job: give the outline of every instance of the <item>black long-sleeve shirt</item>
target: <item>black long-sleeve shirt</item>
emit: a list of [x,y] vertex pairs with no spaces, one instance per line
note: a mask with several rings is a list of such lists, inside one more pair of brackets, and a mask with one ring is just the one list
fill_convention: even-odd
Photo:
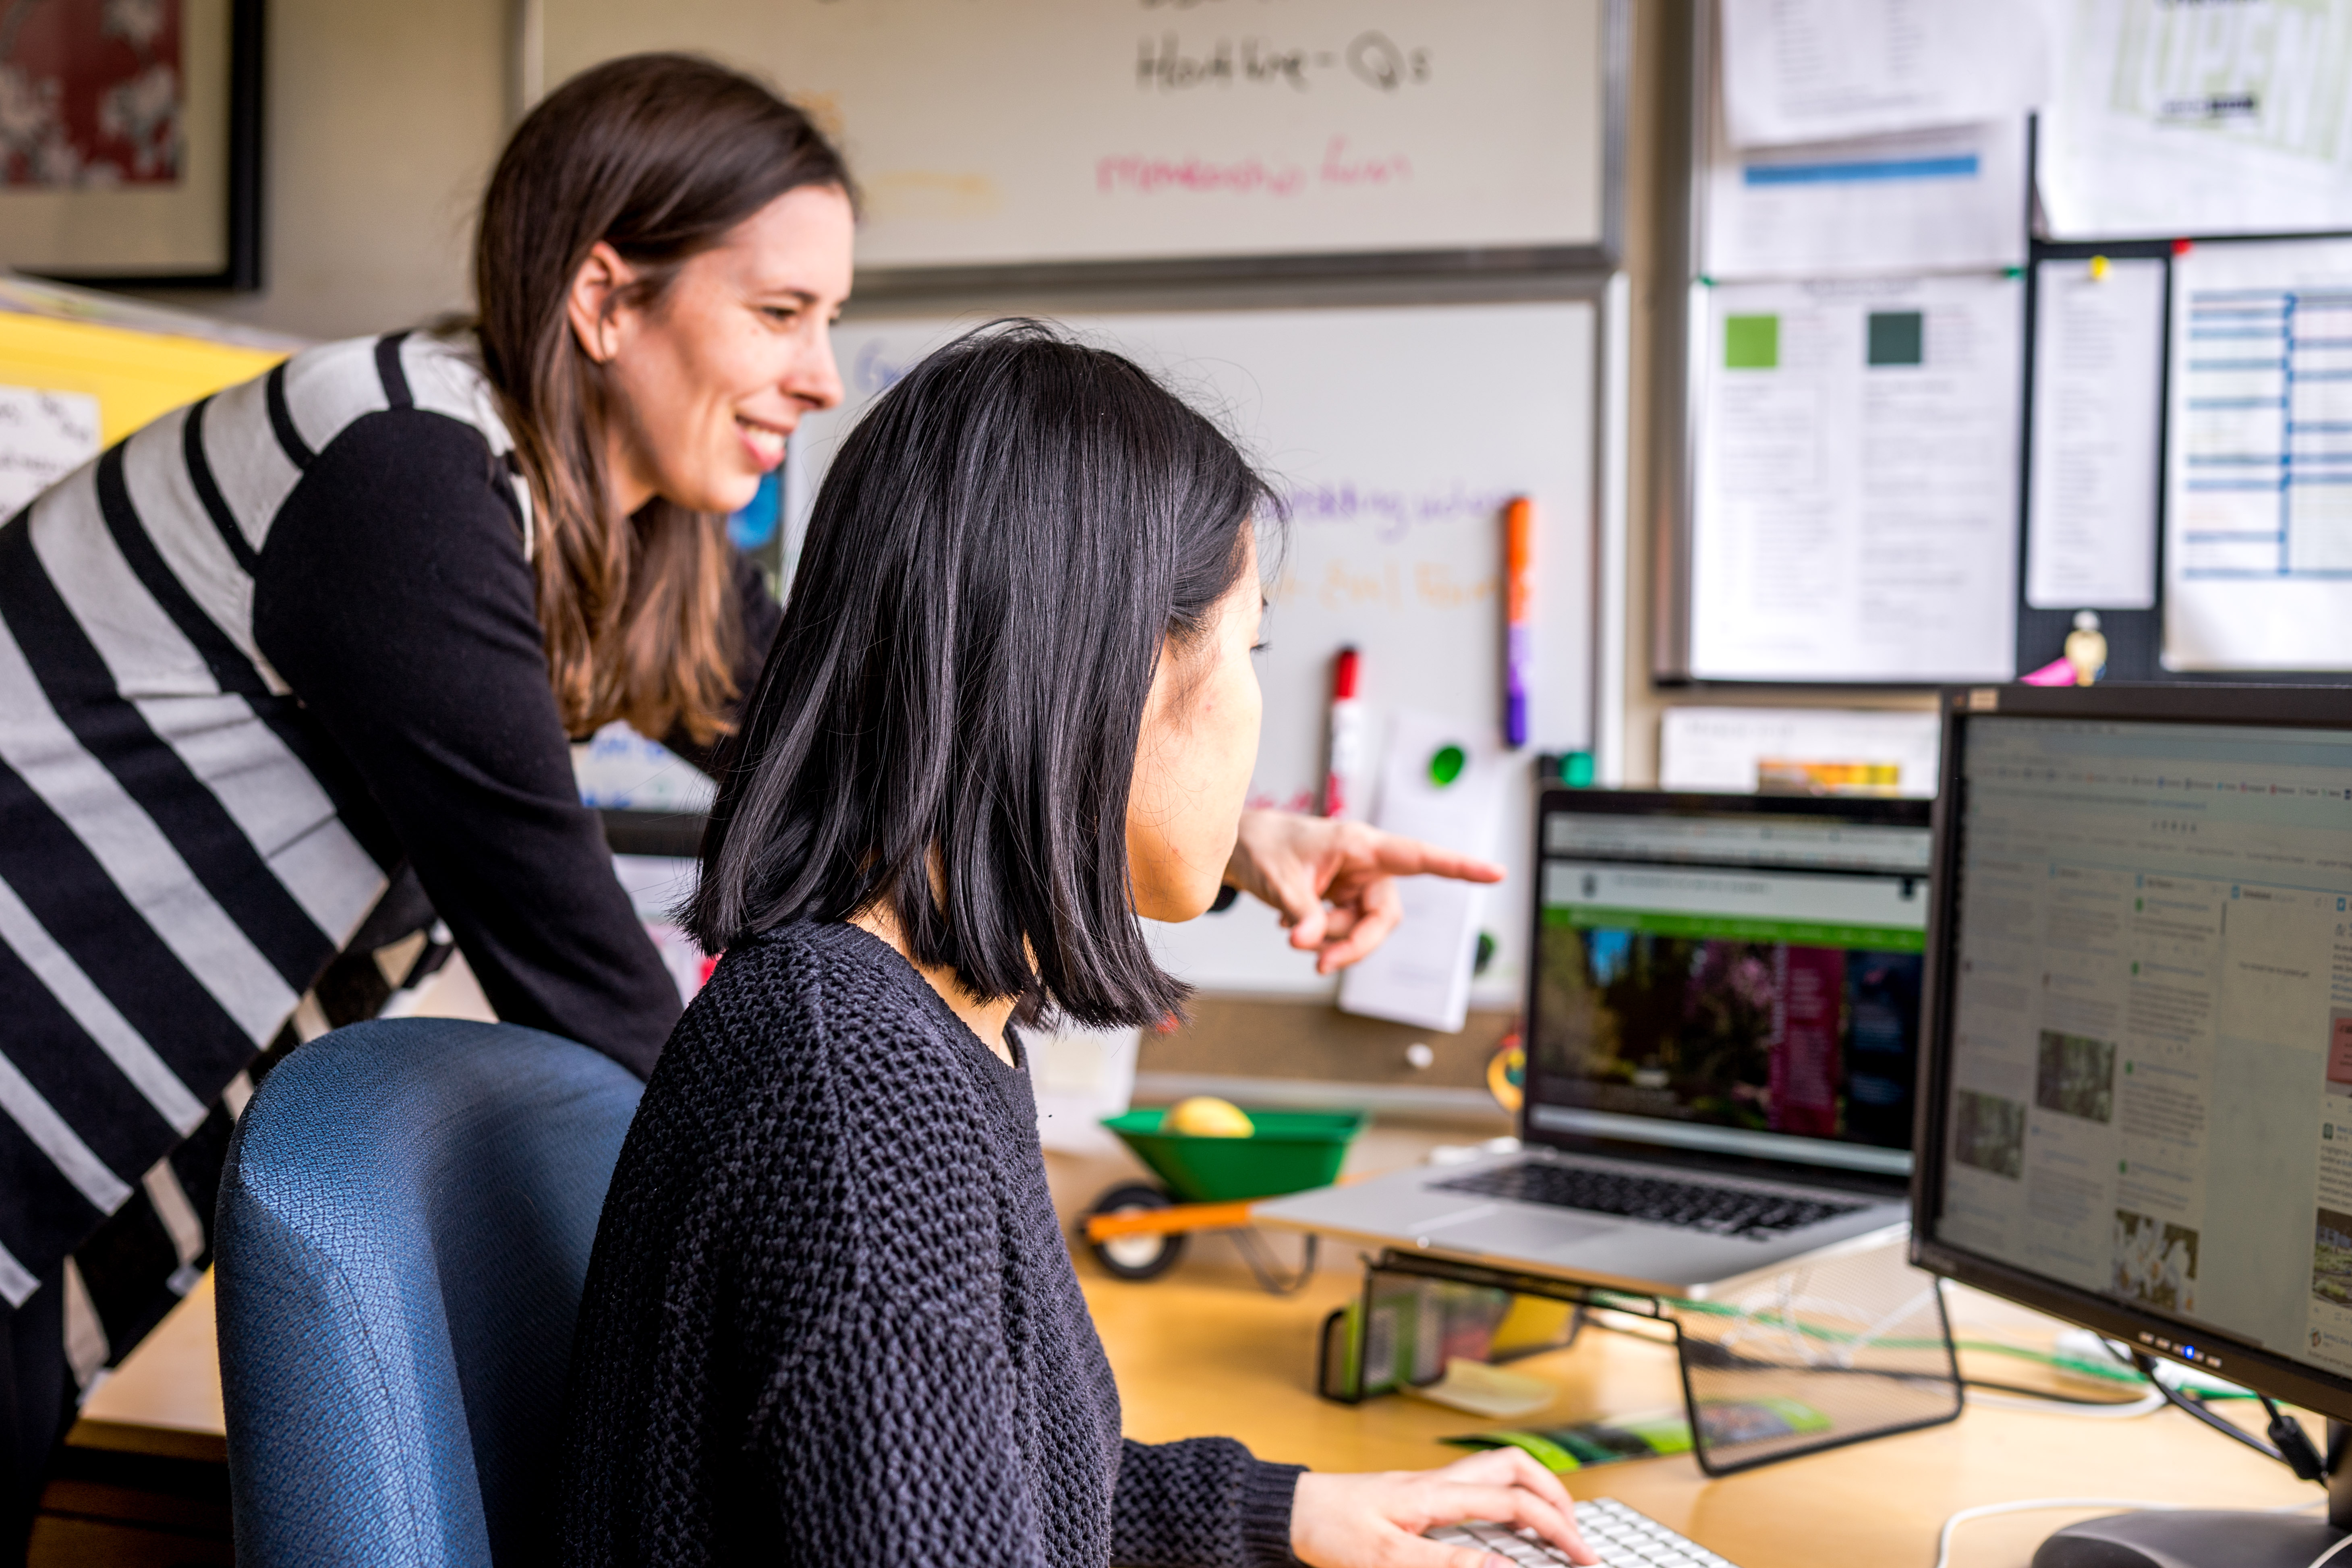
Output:
[[[577,1038],[646,1073],[680,1010],[675,989],[616,880],[594,816],[579,804],[535,616],[526,492],[488,387],[464,341],[398,334],[324,346],[135,432],[0,526],[0,1299],[14,1306],[125,1201],[288,1018],[404,865],[414,868],[502,1017]],[[778,613],[746,563],[740,574],[748,673],[772,637]]]
[[[280,512],[256,576],[254,626],[261,651],[300,697],[308,718],[358,773],[440,915],[446,921],[499,1017],[589,1043],[645,1075],[680,1011],[676,990],[614,878],[595,813],[581,806],[536,619],[533,582],[500,469],[476,430],[434,414],[403,409],[370,415],[349,426],[312,466]],[[738,689],[749,689],[781,615],[754,566],[739,557],[735,583],[746,634]]]
[[672,1036],[630,1130],[607,1196],[573,1345],[562,1528],[564,1561],[573,1565],[898,1563],[1052,1568],[1260,1568],[1286,1563],[1296,1467],[1261,1463],[1232,1439],[1206,1437],[1158,1446],[1121,1441],[1118,1395],[1052,1211],[1027,1072],[996,1058],[899,954],[855,926],[803,923],[786,925],[730,952]]

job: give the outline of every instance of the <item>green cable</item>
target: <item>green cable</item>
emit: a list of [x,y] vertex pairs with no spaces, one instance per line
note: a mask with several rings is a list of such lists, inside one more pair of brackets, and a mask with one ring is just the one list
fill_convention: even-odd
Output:
[[[2137,1372],[2119,1363],[2106,1363],[1990,1341],[1959,1340],[1952,1342],[1955,1349],[2005,1355],[2097,1380],[2130,1386],[2146,1386],[2147,1380]],[[1801,1337],[1830,1342],[1850,1342],[1862,1337],[1855,1333],[1802,1322],[1792,1324],[1718,1302],[1674,1301],[1667,1305],[1694,1315],[1717,1317],[1747,1316],[1762,1324],[1780,1329],[1793,1329]],[[1878,1347],[1892,1350],[1941,1349],[1945,1342],[1939,1339],[1910,1338],[1882,1338],[1872,1342]],[[2251,1391],[2199,1388],[2194,1392],[2206,1400],[2257,1398]],[[1605,1310],[1627,1310],[1597,1299],[1593,1304]]]

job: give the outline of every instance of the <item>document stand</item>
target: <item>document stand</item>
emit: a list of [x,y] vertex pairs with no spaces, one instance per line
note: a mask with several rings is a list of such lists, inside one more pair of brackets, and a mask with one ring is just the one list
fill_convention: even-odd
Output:
[[1621,1313],[1662,1322],[1673,1331],[1696,1458],[1706,1475],[1723,1476],[1801,1455],[1955,1420],[1963,1407],[1958,1360],[1939,1280],[1911,1270],[1899,1246],[1832,1249],[1701,1301],[1664,1299],[1393,1248],[1367,1262],[1363,1297],[1325,1321],[1318,1391],[1343,1404],[1437,1381],[1454,1358],[1502,1362],[1570,1344],[1591,1312]]

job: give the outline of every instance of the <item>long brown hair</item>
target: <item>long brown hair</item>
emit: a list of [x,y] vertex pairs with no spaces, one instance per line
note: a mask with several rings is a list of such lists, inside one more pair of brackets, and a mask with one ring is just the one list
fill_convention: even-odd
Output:
[[484,196],[474,258],[480,350],[532,494],[537,606],[555,693],[565,725],[577,735],[616,718],[657,739],[679,728],[705,745],[727,731],[740,635],[721,519],[656,499],[629,517],[616,512],[607,489],[605,427],[614,416],[604,369],[580,348],[565,314],[571,283],[598,241],[607,243],[638,272],[615,303],[656,305],[681,266],[784,192],[814,184],[852,190],[845,161],[803,113],[755,80],[694,56],[653,53],[612,60],[570,79],[532,110],[509,142]]

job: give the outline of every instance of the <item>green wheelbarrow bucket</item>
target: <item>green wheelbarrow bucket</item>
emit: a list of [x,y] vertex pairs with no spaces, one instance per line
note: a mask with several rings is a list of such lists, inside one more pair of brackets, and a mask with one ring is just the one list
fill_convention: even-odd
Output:
[[1133,1110],[1102,1121],[1181,1200],[1192,1203],[1225,1203],[1267,1198],[1331,1184],[1337,1179],[1349,1146],[1369,1120],[1363,1112],[1248,1111],[1256,1131],[1251,1137],[1203,1137],[1160,1131],[1161,1110]]

